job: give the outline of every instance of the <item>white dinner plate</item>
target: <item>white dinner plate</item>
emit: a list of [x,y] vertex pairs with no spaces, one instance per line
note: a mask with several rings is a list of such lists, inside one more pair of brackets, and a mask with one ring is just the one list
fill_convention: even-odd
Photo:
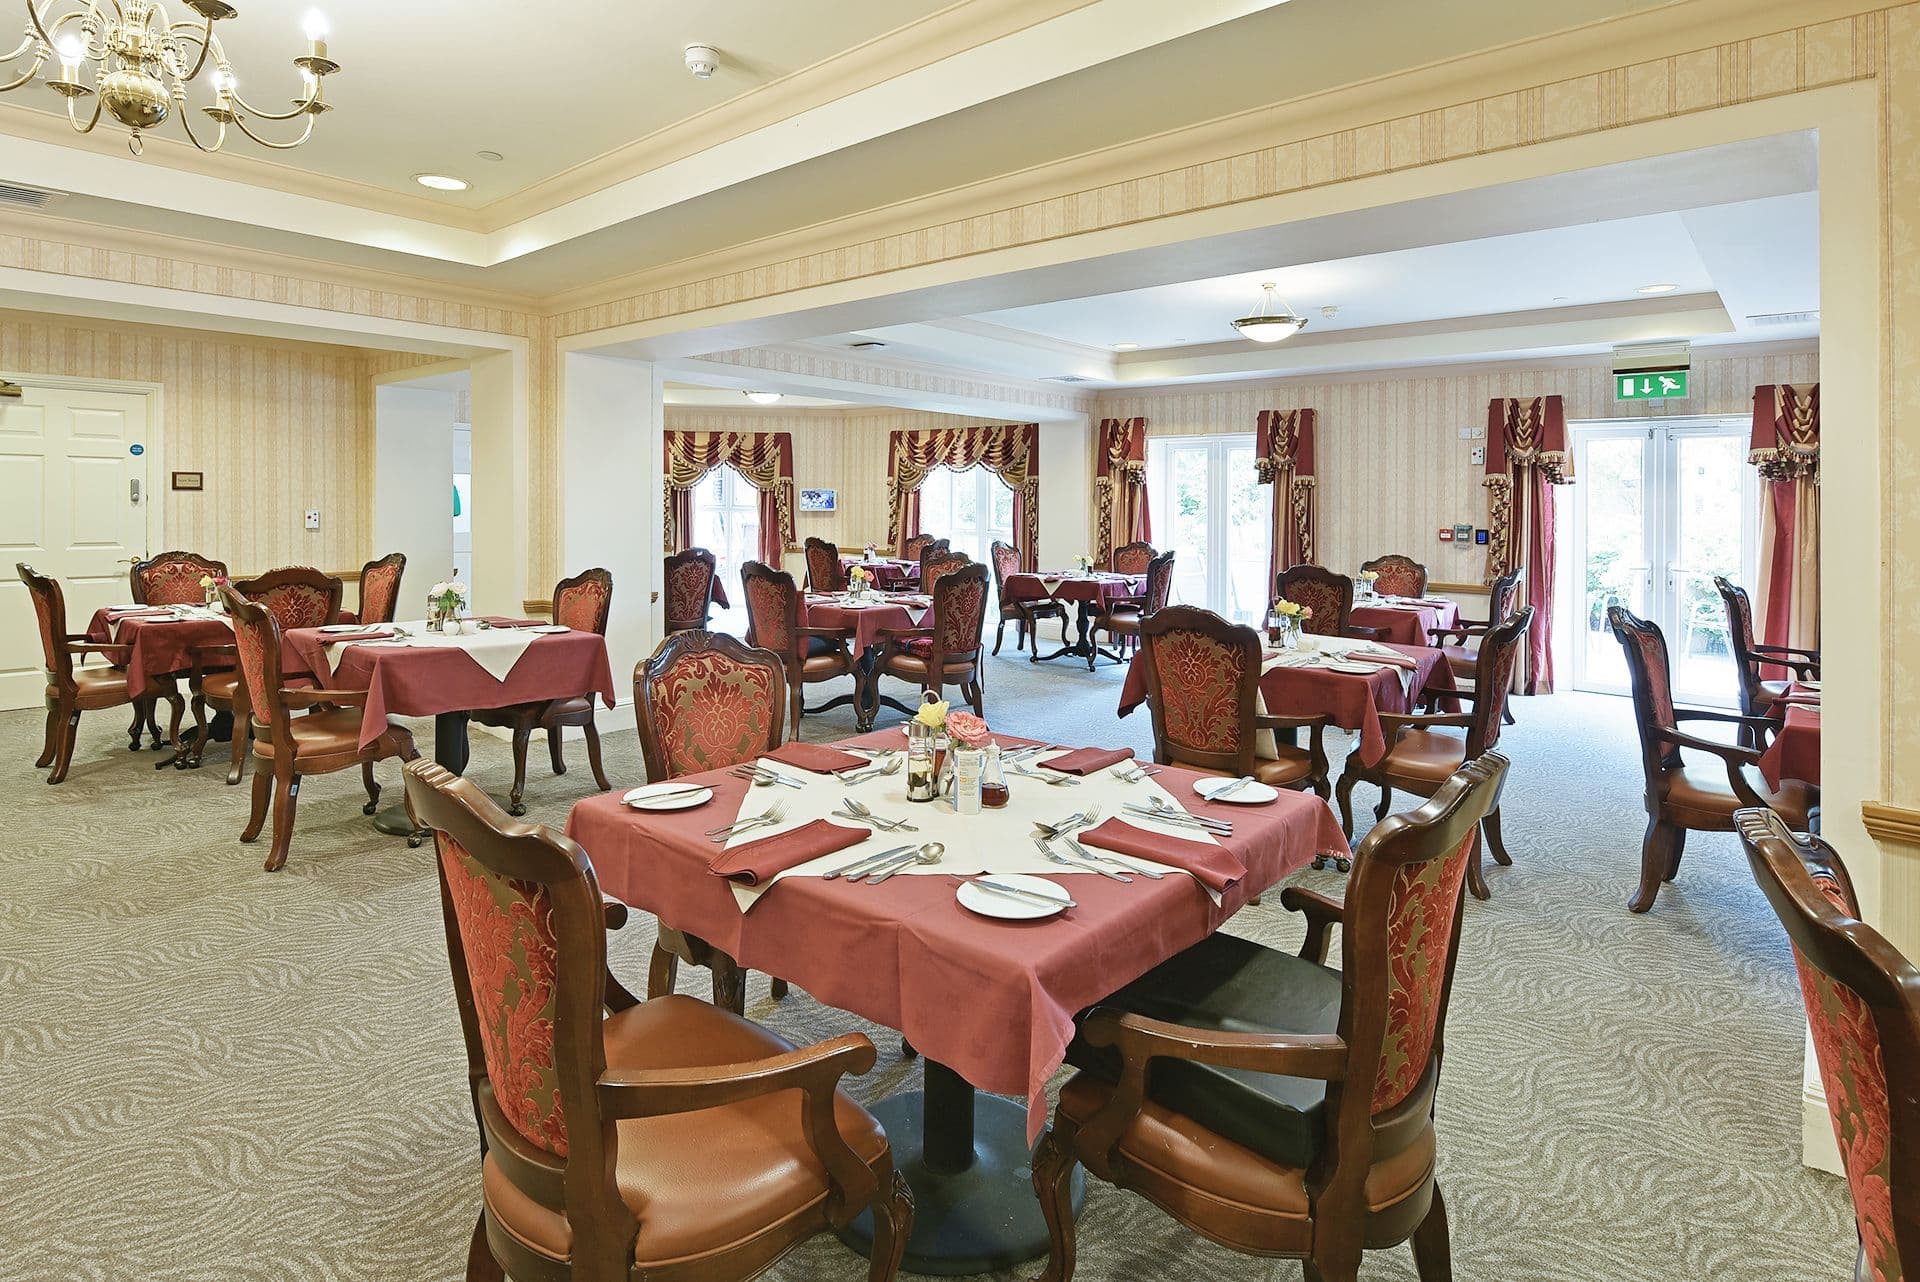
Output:
[[962,906],[981,915],[1009,920],[1034,920],[1052,916],[1064,910],[1071,896],[1063,887],[1042,877],[1016,874],[992,874],[992,879],[1058,901],[1056,906],[1048,907],[1021,897],[997,892],[968,881],[957,887],[956,898]]
[[353,623],[349,624],[322,625],[318,630],[322,633],[347,633],[378,629],[381,625]]
[[532,627],[524,630],[536,635],[552,635],[566,633],[572,630],[569,626],[563,625],[551,624]]
[[1225,804],[1263,804],[1275,800],[1279,794],[1278,789],[1256,780],[1225,796],[1215,796],[1216,793],[1230,785],[1234,781],[1214,778],[1195,781],[1192,786],[1196,794],[1209,801],[1215,801]]
[[1804,679],[1799,681],[1800,685],[1809,690],[1818,691],[1822,688],[1820,679]]
[[645,785],[627,792],[622,799],[624,803],[636,809],[654,811],[674,811],[692,808],[703,804],[713,797],[713,789],[704,786],[685,792],[679,791],[687,786],[670,781],[661,783]]

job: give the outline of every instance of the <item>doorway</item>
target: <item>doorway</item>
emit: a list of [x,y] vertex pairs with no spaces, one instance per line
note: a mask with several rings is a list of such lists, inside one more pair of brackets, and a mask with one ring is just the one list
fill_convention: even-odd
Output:
[[1257,482],[1253,434],[1215,436],[1149,438],[1147,451],[1149,499],[1158,552],[1175,551],[1171,601],[1204,606],[1236,622],[1258,626],[1266,611],[1273,586],[1268,580],[1271,533],[1271,491]]
[[713,629],[744,636],[746,623],[745,601],[740,571],[746,561],[760,558],[759,516],[759,492],[735,467],[724,465],[713,468],[694,488],[691,498],[694,534],[689,546],[705,548],[714,553],[716,578],[725,589],[731,605],[726,609],[715,608],[710,616]]
[[1568,593],[1573,680],[1576,689],[1623,695],[1630,688],[1621,646],[1607,629],[1606,610],[1615,603],[1658,624],[1667,639],[1676,698],[1690,702],[1723,705],[1737,704],[1738,686],[1724,606],[1713,581],[1717,574],[1751,586],[1756,562],[1758,483],[1747,457],[1750,424],[1741,418],[1579,423],[1570,427],[1577,483],[1565,491],[1573,591]]
[[958,470],[943,466],[930,470],[920,488],[921,515],[920,529],[949,540],[950,547],[983,564],[991,564],[989,553],[994,541],[1014,543],[1013,518],[1013,492],[1001,478],[983,465]]

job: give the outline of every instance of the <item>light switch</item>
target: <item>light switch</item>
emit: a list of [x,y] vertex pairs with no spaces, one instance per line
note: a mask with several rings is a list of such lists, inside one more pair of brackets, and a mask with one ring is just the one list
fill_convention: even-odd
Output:
[[306,510],[305,515],[305,528],[310,531],[317,531],[320,527],[320,510]]
[[1459,440],[1470,440],[1475,439],[1477,429],[1471,426],[1463,426],[1458,429]]

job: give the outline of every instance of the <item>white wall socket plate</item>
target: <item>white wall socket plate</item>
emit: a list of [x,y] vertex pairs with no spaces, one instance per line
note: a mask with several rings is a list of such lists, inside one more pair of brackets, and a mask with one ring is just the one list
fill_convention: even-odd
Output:
[[1470,451],[1470,464],[1477,466],[1483,466],[1486,461],[1486,451],[1485,447],[1476,447]]
[[305,514],[305,529],[316,532],[320,527],[320,510],[307,510]]

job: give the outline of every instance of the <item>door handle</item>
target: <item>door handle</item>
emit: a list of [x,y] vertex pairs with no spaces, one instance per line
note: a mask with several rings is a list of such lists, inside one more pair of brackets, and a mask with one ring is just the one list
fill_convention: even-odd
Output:
[[129,480],[130,503],[137,506],[141,501],[141,482],[137,477]]

